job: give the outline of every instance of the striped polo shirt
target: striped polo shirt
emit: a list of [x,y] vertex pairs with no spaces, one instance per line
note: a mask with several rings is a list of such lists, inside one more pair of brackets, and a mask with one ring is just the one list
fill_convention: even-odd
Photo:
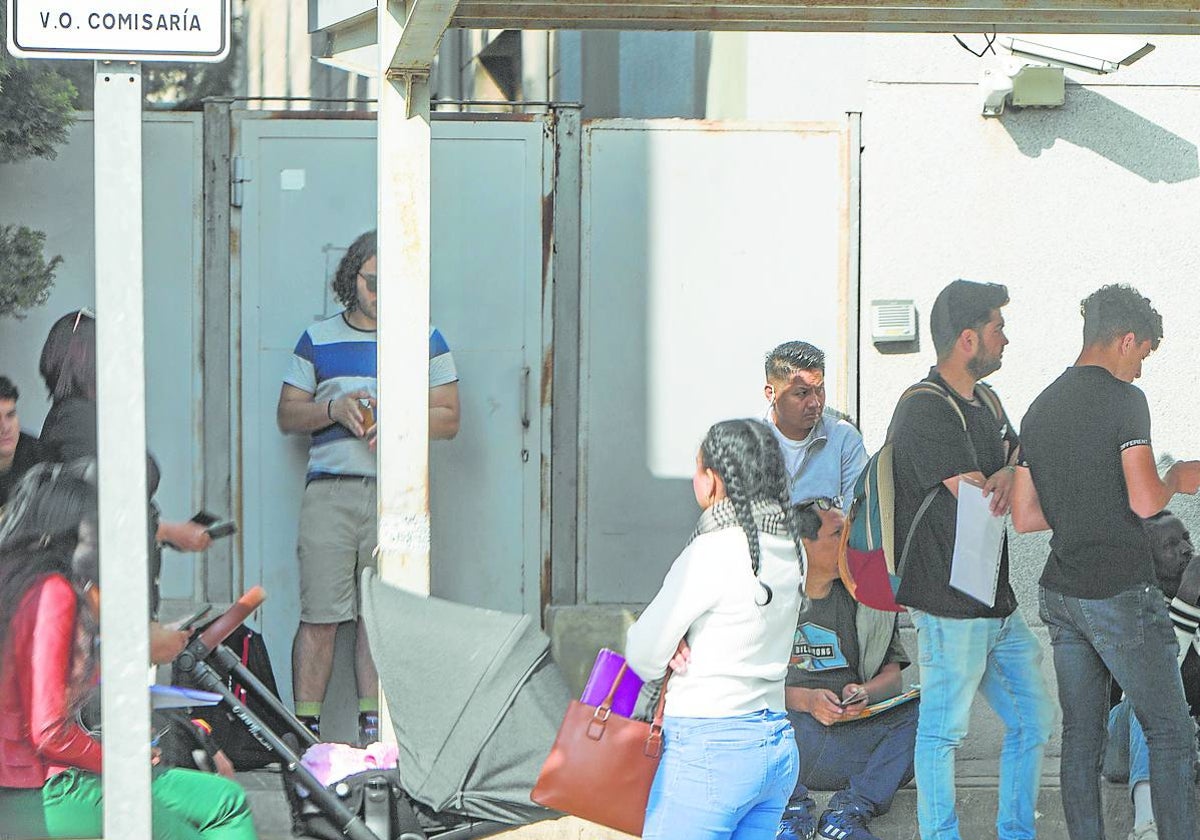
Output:
[[[284,378],[285,383],[314,395],[314,402],[325,403],[359,389],[377,397],[377,334],[375,330],[363,330],[350,325],[343,312],[314,324],[303,333],[294,350],[289,369]],[[312,433],[306,481],[333,476],[353,476],[374,477],[376,473],[376,457],[364,440],[357,438],[341,424],[333,423]],[[431,388],[457,381],[458,377],[450,349],[439,331],[431,326],[429,337],[429,379]],[[386,412],[386,407],[380,406],[380,412]]]

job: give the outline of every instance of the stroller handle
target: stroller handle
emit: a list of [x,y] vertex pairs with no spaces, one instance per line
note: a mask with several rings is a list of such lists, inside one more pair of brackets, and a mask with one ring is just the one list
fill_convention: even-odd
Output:
[[261,606],[266,599],[265,589],[256,585],[245,593],[225,612],[211,623],[200,636],[200,640],[207,650],[213,650],[219,645],[257,609]]

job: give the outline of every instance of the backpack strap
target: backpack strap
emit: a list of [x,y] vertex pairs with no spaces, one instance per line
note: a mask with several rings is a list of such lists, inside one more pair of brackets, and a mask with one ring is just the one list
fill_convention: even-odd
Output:
[[967,427],[966,419],[957,403],[946,389],[931,381],[922,381],[911,386],[904,391],[899,399],[886,435],[886,442],[890,442],[893,437],[894,425],[900,409],[901,405],[913,396],[925,394],[941,397],[952,408],[959,420],[965,432]]
[[902,550],[896,564],[895,574],[898,578],[902,576],[910,546],[918,525],[929,508],[941,487],[934,486],[924,498],[915,515],[905,538]]

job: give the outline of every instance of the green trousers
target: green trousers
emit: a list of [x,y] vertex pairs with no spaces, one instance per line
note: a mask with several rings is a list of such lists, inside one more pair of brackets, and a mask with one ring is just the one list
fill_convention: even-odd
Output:
[[[178,768],[155,771],[151,789],[153,829],[153,840],[256,840],[257,836],[243,790],[237,783],[217,775]],[[5,840],[43,840],[47,838],[99,838],[103,832],[101,776],[77,769],[69,769],[49,779],[41,789],[0,788],[0,839]]]

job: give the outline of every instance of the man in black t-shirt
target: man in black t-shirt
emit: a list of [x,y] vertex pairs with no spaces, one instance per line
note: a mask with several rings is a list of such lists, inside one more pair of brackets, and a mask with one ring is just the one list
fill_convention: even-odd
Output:
[[26,471],[41,459],[41,452],[37,438],[22,431],[17,410],[18,390],[8,377],[0,376],[0,507],[6,503],[9,495]]
[[[866,827],[872,818],[887,812],[897,789],[913,778],[913,749],[917,723],[917,702],[907,702],[874,716],[862,716],[867,705],[899,694],[903,687],[900,670],[910,663],[899,638],[896,613],[879,612],[854,601],[838,578],[837,556],[844,519],[834,500],[826,498],[800,505],[800,529],[806,556],[805,592],[809,599],[799,615],[786,690],[786,701],[799,750],[800,766],[798,781],[781,821],[776,840],[808,840],[815,835],[830,840],[878,840]],[[818,823],[809,789],[835,791]]]
[[912,540],[896,598],[908,608],[917,631],[922,692],[915,756],[920,834],[926,840],[958,840],[960,836],[955,808],[954,758],[967,730],[972,699],[981,692],[1005,726],[1000,772],[1001,790],[997,827],[998,840],[1032,839],[1043,752],[1053,720],[1052,704],[1040,670],[1041,648],[1019,612],[1009,581],[1007,543],[1002,544],[993,603],[984,603],[950,585],[959,487],[963,481],[981,486],[995,516],[1008,514],[1018,439],[999,403],[978,381],[999,369],[1006,340],[1001,309],[1009,301],[1005,286],[956,280],[940,292],[931,311],[930,330],[938,361],[925,380],[926,391],[908,396],[898,404],[891,426],[894,460],[896,545],[900,547],[912,528]]
[[1140,376],[1143,361],[1162,339],[1162,319],[1146,298],[1130,286],[1103,286],[1082,302],[1084,347],[1078,359],[1033,402],[1022,423],[1024,450],[1014,489],[1013,519],[1019,532],[1053,529],[1048,560],[1040,582],[1040,614],[1050,630],[1060,702],[1064,714],[1061,777],[1064,811],[1071,840],[1104,836],[1098,769],[1105,739],[1110,676],[1120,682],[1143,729],[1149,747],[1152,802],[1158,837],[1168,840],[1197,837],[1196,813],[1191,782],[1195,741],[1177,663],[1178,646],[1155,575],[1151,547],[1141,519],[1159,512],[1176,492],[1195,493],[1200,482],[1200,462],[1177,462],[1160,480],[1151,446],[1150,414],[1144,393],[1131,383]]

